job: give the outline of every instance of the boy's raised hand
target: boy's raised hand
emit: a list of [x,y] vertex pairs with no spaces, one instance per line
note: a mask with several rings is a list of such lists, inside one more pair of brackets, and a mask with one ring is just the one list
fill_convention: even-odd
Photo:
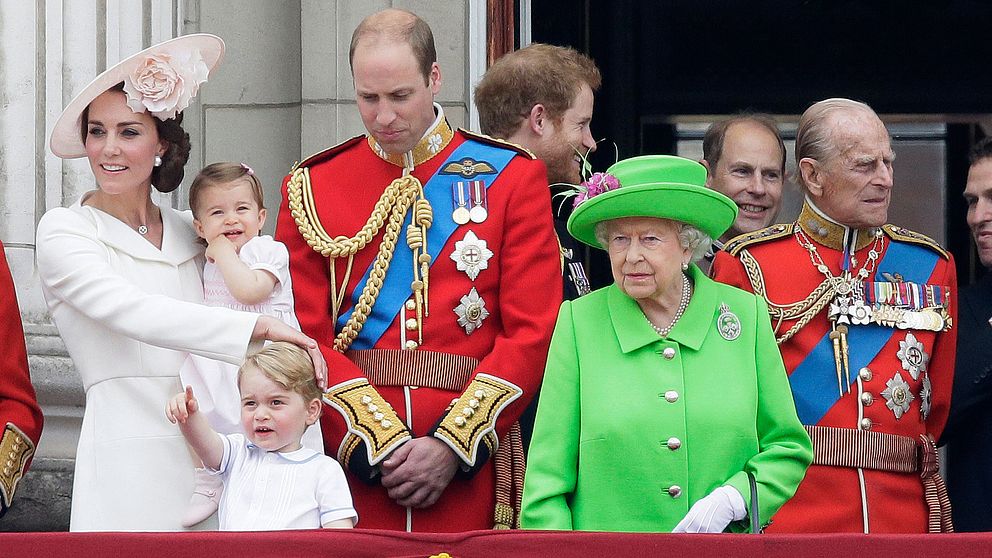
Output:
[[193,394],[192,386],[187,386],[185,392],[177,394],[170,400],[167,406],[166,413],[167,417],[173,424],[180,423],[185,423],[190,416],[198,411],[198,403]]

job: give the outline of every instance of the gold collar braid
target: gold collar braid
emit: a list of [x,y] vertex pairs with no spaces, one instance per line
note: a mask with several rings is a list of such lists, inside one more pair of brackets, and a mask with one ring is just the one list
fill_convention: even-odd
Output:
[[[844,250],[845,233],[851,228],[826,218],[810,205],[808,200],[803,206],[796,222],[801,229],[814,241],[824,246],[837,250]],[[867,229],[855,229],[857,236],[854,251],[859,251],[875,241],[877,229],[873,228]]]
[[442,113],[434,125],[430,128],[412,149],[406,153],[396,154],[386,153],[370,133],[367,139],[368,143],[373,152],[380,158],[404,169],[411,170],[429,160],[444,150],[454,137],[454,133]]
[[[331,237],[321,225],[316,211],[308,167],[294,169],[287,186],[289,208],[303,238],[312,249],[329,259],[332,288],[332,322],[336,323],[351,273],[354,255],[370,243],[385,225],[385,231],[368,280],[346,324],[336,336],[333,345],[335,350],[344,353],[359,334],[377,298],[393,255],[402,224],[408,211],[413,207],[413,217],[407,231],[407,243],[413,254],[413,280],[411,285],[416,303],[418,342],[422,344],[422,319],[428,314],[427,303],[428,274],[431,257],[427,252],[426,239],[427,231],[432,223],[432,210],[424,195],[423,187],[419,179],[409,174],[393,180],[381,195],[365,225],[352,237],[341,236]],[[336,279],[335,259],[344,256],[349,258],[345,276],[339,287]]]

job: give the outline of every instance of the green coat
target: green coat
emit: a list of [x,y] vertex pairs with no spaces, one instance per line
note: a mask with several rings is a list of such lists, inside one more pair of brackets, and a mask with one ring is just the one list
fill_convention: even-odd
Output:
[[[793,495],[812,458],[811,443],[797,416],[783,363],[772,333],[765,301],[751,294],[710,280],[693,265],[690,272],[696,289],[684,314],[665,340],[654,332],[636,302],[613,285],[562,305],[551,345],[526,472],[521,523],[523,528],[544,529],[670,532],[685,515],[692,504],[723,484],[736,487],[750,507],[749,470],[757,480],[762,526]],[[739,318],[741,333],[734,341],[725,339],[716,327],[723,303]]]

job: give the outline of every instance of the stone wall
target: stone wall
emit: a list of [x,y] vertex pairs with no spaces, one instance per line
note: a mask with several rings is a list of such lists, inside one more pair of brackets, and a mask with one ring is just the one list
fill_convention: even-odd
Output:
[[62,161],[47,150],[48,135],[63,106],[100,71],[144,47],[181,34],[206,31],[221,36],[228,46],[225,61],[183,118],[194,145],[183,187],[172,195],[161,196],[158,202],[185,209],[187,187],[193,175],[206,163],[223,160],[243,161],[252,166],[263,181],[271,213],[266,232],[274,226],[281,179],[295,161],[364,131],[355,106],[348,57],[351,32],[364,16],[390,5],[415,11],[430,23],[435,33],[443,83],[439,100],[454,126],[471,125],[470,91],[484,68],[485,0],[1,0],[0,5],[0,234],[17,288],[33,380],[47,420],[32,468],[19,487],[14,507],[0,522],[0,530],[62,530],[68,527],[72,467],[84,402],[83,388],[48,313],[39,287],[34,258],[35,225],[49,208],[71,204],[94,184],[86,159]]

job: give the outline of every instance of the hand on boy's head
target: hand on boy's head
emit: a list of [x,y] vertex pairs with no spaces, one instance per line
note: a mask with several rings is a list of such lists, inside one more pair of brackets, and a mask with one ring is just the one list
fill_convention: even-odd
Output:
[[327,389],[328,370],[326,361],[323,356],[316,342],[314,340],[311,347],[308,344],[307,351],[314,364],[315,377],[317,385],[322,391]]
[[180,423],[185,423],[190,415],[198,412],[198,403],[193,394],[193,390],[191,386],[187,386],[185,391],[174,396],[167,404],[166,413],[167,417],[173,424]]
[[218,259],[222,258],[226,255],[237,255],[237,250],[233,242],[226,235],[220,234],[211,239],[208,239],[208,245],[205,254],[209,261],[214,262]]

